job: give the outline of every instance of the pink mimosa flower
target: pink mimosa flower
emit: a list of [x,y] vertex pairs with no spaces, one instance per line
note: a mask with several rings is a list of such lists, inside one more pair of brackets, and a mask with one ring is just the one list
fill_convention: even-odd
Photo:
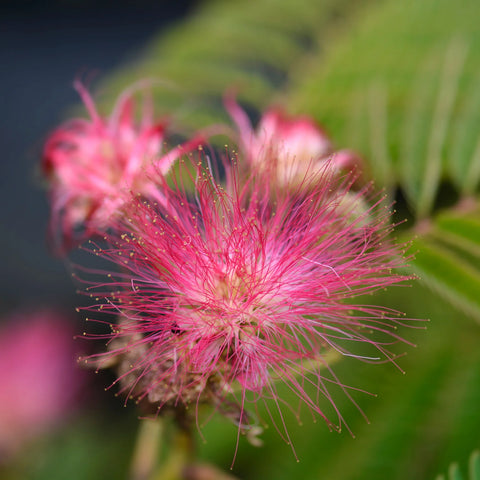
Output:
[[[341,416],[334,422],[326,418],[319,395],[335,406],[328,389],[330,383],[338,383],[348,396],[348,390],[336,378],[325,359],[328,352],[369,361],[395,360],[388,346],[402,340],[396,332],[400,314],[385,308],[354,303],[356,297],[403,281],[407,278],[394,271],[405,263],[397,247],[389,241],[390,213],[378,199],[369,209],[347,215],[342,202],[355,178],[348,174],[342,180],[328,164],[305,183],[309,187],[276,194],[275,203],[269,190],[269,171],[261,168],[244,187],[239,185],[236,167],[226,166],[228,187],[219,186],[208,168],[198,165],[195,200],[178,189],[166,190],[168,207],[135,199],[107,236],[109,248],[92,247],[94,252],[120,266],[122,273],[113,274],[87,288],[89,295],[107,300],[91,308],[122,315],[122,321],[105,337],[111,339],[109,351],[99,355],[98,364],[116,359],[121,363],[119,382],[127,397],[147,400],[160,408],[204,401],[230,406],[225,397],[232,393],[238,405],[236,421],[243,428],[248,424],[246,403],[270,397],[281,411],[276,382],[285,382],[310,409],[325,418],[330,425],[344,423]],[[360,199],[366,195],[364,191],[351,196]],[[348,203],[353,212],[356,203],[351,198]]]
[[333,146],[327,134],[310,118],[306,116],[288,116],[279,109],[270,109],[263,114],[255,131],[247,115],[235,101],[232,97],[227,97],[225,103],[228,110],[238,129],[241,148],[244,152],[251,166],[255,168],[270,163],[274,158],[277,165],[277,175],[274,180],[281,187],[290,186],[295,187],[304,180],[305,176],[322,169],[326,163],[337,172],[354,167],[359,161],[358,155],[349,150],[335,151]]
[[82,373],[76,365],[75,349],[72,331],[67,320],[56,313],[47,310],[33,313],[15,313],[6,318],[6,324],[0,328],[0,456],[8,456],[19,450],[26,441],[49,430],[63,420],[74,410],[76,397],[82,385]]
[[[90,119],[75,118],[61,126],[50,135],[44,148],[42,168],[49,181],[52,210],[51,223],[51,233],[56,242],[60,236],[60,250],[69,248],[78,236],[79,241],[90,236],[93,232],[105,230],[132,191],[153,199],[162,201],[163,197],[155,186],[154,179],[160,174],[166,173],[177,158],[200,143],[197,138],[166,153],[162,152],[165,135],[165,124],[153,122],[151,104],[142,109],[140,124],[135,123],[135,103],[131,91],[126,91],[119,99],[109,119],[99,117],[91,97],[83,85],[76,81],[76,87],[90,115]],[[82,235],[77,230],[84,230]]]

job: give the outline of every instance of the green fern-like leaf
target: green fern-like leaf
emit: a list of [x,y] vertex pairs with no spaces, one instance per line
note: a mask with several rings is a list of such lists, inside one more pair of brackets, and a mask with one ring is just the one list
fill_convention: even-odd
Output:
[[475,451],[470,455],[468,476],[462,475],[461,471],[457,463],[453,463],[449,468],[447,476],[443,475],[436,476],[436,480],[480,480],[480,451]]
[[452,209],[444,211],[427,224],[423,224],[423,232],[412,241],[413,248],[416,252],[415,259],[412,263],[413,268],[423,281],[445,298],[452,302],[456,307],[480,321],[480,216],[478,209],[462,211],[462,205]]
[[108,104],[127,86],[141,78],[153,79],[155,99],[159,111],[174,114],[181,125],[198,128],[215,121],[226,120],[221,100],[226,89],[233,88],[237,90],[240,99],[255,109],[264,108],[272,99],[290,80],[296,68],[312,55],[321,56],[330,33],[335,27],[348,23],[354,13],[373,1],[333,0],[310,1],[302,0],[294,2],[287,0],[249,0],[234,2],[208,2],[202,5],[187,21],[154,39],[141,58],[135,64],[126,66],[106,82],[104,101]]
[[[367,11],[354,27],[327,54],[324,62],[312,64],[308,72],[299,71],[289,92],[291,108],[297,111],[308,112],[330,127],[341,144],[351,145],[362,151],[375,177],[381,182],[385,182],[385,171],[394,170],[394,182],[402,188],[415,214],[421,218],[430,216],[441,180],[446,178],[455,183],[460,192],[473,192],[478,184],[478,153],[476,149],[478,138],[478,124],[476,82],[480,73],[480,57],[476,48],[480,43],[480,35],[474,24],[480,8],[477,2],[465,0],[455,5],[445,0],[437,1],[428,0],[421,2],[408,1],[403,3],[388,1]],[[466,96],[473,93],[473,99]]]

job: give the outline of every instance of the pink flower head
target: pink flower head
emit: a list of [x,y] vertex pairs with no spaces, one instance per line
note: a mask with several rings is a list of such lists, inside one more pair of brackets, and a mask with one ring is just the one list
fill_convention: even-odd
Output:
[[0,328],[0,456],[13,454],[29,439],[49,430],[63,420],[72,411],[75,404],[75,397],[82,384],[82,372],[77,369],[72,331],[66,319],[50,311],[42,311],[34,313],[15,313],[5,319],[7,323]]
[[306,175],[323,169],[326,163],[338,173],[344,169],[350,169],[359,162],[359,157],[353,152],[349,150],[343,150],[336,152],[327,134],[310,118],[306,116],[289,117],[281,109],[271,109],[265,112],[261,118],[256,130],[253,129],[247,115],[232,97],[226,97],[226,107],[237,126],[240,138],[240,144],[250,164],[254,167],[270,164],[274,158],[277,165],[277,175],[274,180],[280,187],[291,186],[295,187],[302,182]]
[[[350,173],[341,180],[327,165],[308,181],[308,187],[278,194],[275,203],[269,190],[268,171],[261,168],[244,187],[239,185],[236,167],[227,167],[228,188],[218,185],[209,168],[198,167],[195,199],[191,198],[180,189],[167,189],[168,206],[156,205],[134,198],[124,218],[119,218],[108,237],[109,248],[92,247],[94,252],[121,267],[121,273],[111,275],[88,288],[88,294],[107,300],[91,308],[122,315],[122,320],[107,337],[111,339],[109,351],[100,355],[108,364],[113,357],[121,360],[119,383],[127,395],[162,406],[174,406],[202,401],[214,402],[221,411],[229,393],[238,401],[238,424],[244,428],[247,421],[246,402],[271,398],[281,410],[275,382],[285,382],[309,408],[326,419],[318,398],[319,394],[334,405],[327,386],[337,379],[326,363],[325,355],[333,350],[342,355],[371,361],[394,360],[388,346],[402,339],[397,336],[398,313],[385,308],[354,303],[356,297],[404,281],[405,277],[393,271],[404,264],[397,248],[387,239],[390,232],[389,212],[378,199],[368,211],[353,212],[356,203],[349,199],[353,215],[348,215],[342,202],[354,180]],[[365,195],[364,191],[354,195],[359,199]],[[338,424],[344,423],[339,413]]]
[[[52,209],[51,228],[53,238],[60,236],[62,249],[69,248],[76,237],[83,239],[107,228],[112,218],[119,210],[132,191],[160,201],[163,197],[156,187],[153,179],[160,174],[166,173],[178,156],[200,144],[198,138],[163,155],[162,150],[165,134],[165,124],[153,122],[151,105],[147,104],[142,111],[140,123],[135,123],[135,103],[131,91],[126,91],[119,99],[110,118],[106,119],[99,116],[91,97],[83,85],[76,81],[76,87],[90,115],[90,119],[75,118],[61,126],[50,135],[44,147],[42,170],[49,180]],[[77,232],[83,228],[83,235]]]

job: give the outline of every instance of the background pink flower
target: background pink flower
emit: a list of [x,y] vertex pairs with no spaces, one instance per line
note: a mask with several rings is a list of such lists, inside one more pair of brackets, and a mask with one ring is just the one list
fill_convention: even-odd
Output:
[[[90,119],[77,118],[69,121],[53,132],[48,139],[44,148],[42,168],[49,181],[52,211],[51,220],[51,232],[54,239],[59,236],[61,247],[68,250],[76,236],[81,240],[100,230],[105,230],[132,191],[161,202],[163,197],[154,182],[155,178],[169,170],[171,165],[181,154],[198,145],[199,141],[194,140],[188,144],[174,148],[169,153],[163,153],[163,143],[165,139],[165,124],[153,122],[152,104],[146,102],[140,114],[140,123],[135,122],[135,103],[132,90],[126,90],[118,100],[110,117],[106,119],[99,116],[91,97],[82,84],[76,81],[76,87],[90,115]],[[83,234],[78,232],[83,229]]]
[[232,97],[227,97],[225,104],[238,129],[240,145],[250,165],[257,167],[267,164],[275,158],[277,174],[275,180],[281,188],[290,185],[298,185],[305,177],[307,173],[313,173],[323,168],[327,159],[329,166],[339,172],[344,169],[349,169],[358,164],[360,160],[357,154],[349,150],[336,151],[325,131],[310,118],[306,116],[289,116],[280,109],[269,109],[262,116],[255,131],[247,115]]
[[82,373],[77,366],[72,329],[69,324],[69,319],[49,310],[43,310],[35,312],[17,312],[4,319],[6,323],[0,327],[0,453],[7,456],[20,448],[27,440],[46,432],[66,418],[76,408],[77,396],[82,386]]

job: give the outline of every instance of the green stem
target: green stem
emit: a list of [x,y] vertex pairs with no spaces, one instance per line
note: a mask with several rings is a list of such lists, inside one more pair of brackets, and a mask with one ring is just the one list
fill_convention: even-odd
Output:
[[179,427],[175,433],[167,459],[164,465],[160,468],[151,476],[151,480],[179,480],[184,478],[184,472],[188,464],[190,463],[193,456],[193,441],[190,430],[180,428]]
[[162,419],[159,417],[155,419],[146,419],[140,420],[140,425],[136,444],[130,470],[130,480],[148,480],[151,476],[158,466],[158,460],[160,452],[161,440],[164,430],[164,424]]

